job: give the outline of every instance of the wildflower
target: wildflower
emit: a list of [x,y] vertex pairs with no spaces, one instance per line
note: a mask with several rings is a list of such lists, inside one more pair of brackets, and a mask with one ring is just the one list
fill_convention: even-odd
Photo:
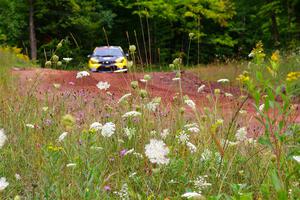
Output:
[[295,81],[300,78],[300,71],[296,72],[289,72],[287,75],[286,81],[291,82],[291,81]]
[[61,84],[57,83],[53,83],[53,87],[57,89],[59,89],[61,86]]
[[42,107],[42,109],[44,112],[48,111],[48,107]]
[[69,168],[70,167],[76,167],[76,163],[70,163],[65,166]]
[[195,123],[191,123],[193,124],[187,124],[183,127],[186,128],[189,132],[198,133],[200,132],[200,130],[197,124]]
[[132,81],[131,83],[131,87],[134,89],[136,89],[138,86],[138,82],[136,81]]
[[188,99],[184,101],[185,103],[186,104],[191,108],[194,110],[196,109],[196,105],[193,100]]
[[114,134],[115,130],[115,124],[111,122],[107,122],[109,123],[105,123],[102,127],[102,131],[101,132],[102,136],[106,137],[110,137]]
[[134,53],[136,50],[136,46],[134,45],[130,45],[129,47],[129,51],[132,53]]
[[199,92],[200,94],[203,90],[204,92],[204,90],[206,86],[203,84],[197,89],[198,94]]
[[215,95],[219,95],[221,92],[221,90],[217,88],[215,90],[214,88],[214,93]]
[[145,75],[144,76],[144,80],[148,81],[151,80],[152,77],[148,74],[147,74]]
[[21,180],[21,178],[20,174],[16,173],[15,176],[16,180]]
[[261,104],[259,107],[259,111],[263,112],[262,111],[264,110],[265,106],[265,104]]
[[7,139],[7,136],[5,134],[4,129],[0,129],[0,149],[3,147]]
[[127,61],[127,67],[130,68],[133,66],[133,61]]
[[148,81],[144,79],[140,79],[141,82],[146,83]]
[[194,183],[195,189],[196,187],[199,191],[203,191],[202,190],[207,188],[208,187],[212,185],[213,184],[209,183],[206,181],[207,175],[203,176],[198,176],[196,180],[195,179]]
[[130,111],[126,113],[121,117],[123,118],[127,118],[141,116],[141,113],[136,111]]
[[178,77],[176,77],[171,80],[175,81],[178,81],[182,78]]
[[47,147],[49,151],[57,152],[63,150],[63,148],[58,146],[48,145],[48,147]]
[[58,60],[57,65],[59,68],[62,64],[62,62],[60,61],[59,62]]
[[242,128],[238,129],[235,135],[235,136],[238,142],[239,141],[243,141],[247,139],[247,131],[246,127],[240,127]]
[[98,131],[102,129],[102,124],[98,122],[93,122],[90,126],[90,130],[93,130]]
[[104,191],[111,191],[111,187],[109,185],[105,185],[107,186],[104,186]]
[[5,177],[1,177],[0,180],[0,191],[3,191],[9,184],[6,180],[6,178]]
[[189,199],[193,199],[191,198],[196,199],[203,199],[201,198],[206,199],[200,194],[202,193],[192,192],[187,192],[182,195],[181,196],[181,197]]
[[129,128],[127,127],[122,130],[124,130],[124,134],[130,139],[135,135],[136,131],[136,129],[134,128]]
[[172,69],[175,67],[173,63],[168,65],[170,66],[169,67]]
[[189,38],[192,39],[194,39],[192,38],[196,35],[195,34],[191,32],[190,34],[189,32]]
[[187,134],[183,131],[177,136],[177,140],[178,139],[180,143],[187,143],[189,140],[189,135]]
[[228,97],[232,97],[234,96],[230,93],[227,93],[226,91],[225,96]]
[[168,136],[170,132],[169,129],[163,129],[160,135],[162,135],[160,136],[164,139]]
[[46,61],[45,63],[45,67],[48,68],[50,68],[52,64],[52,62],[50,61]]
[[105,90],[109,89],[110,85],[108,82],[104,82],[100,81],[101,82],[98,82],[96,86],[101,90]]
[[229,79],[220,79],[216,81],[219,83],[228,83],[229,81]]
[[276,50],[276,51],[272,53],[271,60],[276,63],[278,63],[280,60],[280,55],[278,50]]
[[155,112],[157,108],[159,105],[160,104],[152,101],[148,103],[148,105],[147,103],[145,107],[150,111]]
[[130,96],[133,94],[129,93],[124,95],[118,100],[117,104],[118,102],[118,104],[122,102]]
[[121,157],[125,156],[125,155],[127,151],[128,150],[124,149],[120,151],[120,155]]
[[249,75],[245,74],[241,74],[235,79],[238,81],[243,84],[249,83],[250,79]]
[[169,163],[169,159],[166,157],[169,152],[169,148],[165,146],[167,145],[161,140],[151,139],[149,145],[148,143],[145,147],[145,153],[148,158],[149,159],[151,163],[163,164],[167,164]]
[[25,124],[26,127],[34,129],[36,127],[32,124]]
[[75,120],[73,116],[69,114],[67,114],[63,116],[61,121],[64,126],[69,128],[74,126],[75,124]]
[[119,199],[124,200],[129,200],[129,196],[128,187],[127,183],[124,183],[122,186],[121,190],[118,192],[113,192],[120,197],[119,198]]
[[77,79],[85,77],[90,76],[90,73],[86,71],[81,71],[77,73],[76,78]]
[[173,64],[176,66],[180,65],[182,63],[182,59],[180,58],[176,58],[173,60]]
[[59,136],[58,140],[59,142],[63,141],[68,134],[68,132],[64,132]]
[[140,92],[139,92],[141,97],[144,98],[148,95],[147,91],[143,89],[141,89]]
[[57,63],[59,60],[59,56],[55,55],[54,54],[51,58],[51,60],[55,63]]
[[195,153],[197,151],[197,147],[193,144],[189,142],[186,143],[186,144],[191,153]]
[[299,163],[300,163],[300,156],[298,154],[297,156],[293,156],[292,158]]
[[62,59],[65,60],[63,61],[69,62],[73,60],[73,58],[67,57]]
[[212,152],[210,150],[206,149],[205,149],[202,154],[201,153],[200,160],[201,162],[205,162],[211,159],[212,156]]
[[241,114],[247,114],[247,111],[246,110],[242,110],[242,109],[238,112]]
[[125,155],[125,156],[134,152],[134,149],[129,149],[131,150],[126,151],[124,155]]

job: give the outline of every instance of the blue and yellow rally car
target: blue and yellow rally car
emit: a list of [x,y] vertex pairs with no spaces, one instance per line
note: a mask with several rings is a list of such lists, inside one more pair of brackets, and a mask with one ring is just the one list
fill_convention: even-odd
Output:
[[111,72],[127,72],[127,58],[123,51],[121,47],[117,46],[105,46],[101,47],[96,47],[91,55],[89,55],[89,60],[88,65],[89,69],[93,72],[104,72],[102,71]]

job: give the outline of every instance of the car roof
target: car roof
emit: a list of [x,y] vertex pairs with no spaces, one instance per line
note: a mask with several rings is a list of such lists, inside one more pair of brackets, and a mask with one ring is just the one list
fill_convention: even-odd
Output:
[[122,50],[123,49],[119,46],[99,46],[101,47],[96,47],[94,50],[94,51],[104,49],[118,49]]

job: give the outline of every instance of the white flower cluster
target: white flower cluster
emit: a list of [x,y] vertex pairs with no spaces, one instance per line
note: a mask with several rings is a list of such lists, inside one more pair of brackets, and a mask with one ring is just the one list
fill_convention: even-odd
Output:
[[186,124],[184,127],[186,130],[192,133],[199,133],[200,131],[199,126],[195,123],[191,123],[193,124]]
[[169,148],[166,145],[162,140],[151,139],[150,142],[150,143],[145,146],[145,153],[151,163],[162,164],[168,164],[169,162],[169,158],[168,160],[167,156],[169,152]]
[[208,176],[206,175],[202,176],[198,176],[196,180],[194,182],[194,186],[199,192],[203,192],[201,191],[203,190],[212,185],[212,184],[206,181],[206,180]]
[[117,191],[113,192],[117,195],[118,195],[119,199],[122,200],[127,200],[131,199],[129,197],[128,187],[127,183],[124,183],[122,186],[121,190],[119,191]]
[[137,111],[130,111],[126,113],[121,117],[125,118],[136,117],[141,116],[141,113]]
[[108,90],[110,88],[110,84],[108,82],[104,82],[100,81],[101,82],[98,82],[96,86],[101,90]]
[[85,77],[90,76],[89,72],[85,71],[81,71],[77,73],[76,78],[77,79]]
[[7,139],[7,136],[5,134],[4,129],[0,129],[0,149],[3,147]]

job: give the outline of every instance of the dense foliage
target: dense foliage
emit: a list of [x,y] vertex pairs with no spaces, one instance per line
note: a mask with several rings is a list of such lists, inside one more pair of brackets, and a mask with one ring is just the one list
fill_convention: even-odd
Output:
[[251,1],[243,0],[172,0],[168,1],[160,0],[151,1],[147,0],[115,0],[109,1],[83,0],[57,0],[53,1],[31,0],[0,0],[0,43],[23,48],[24,53],[29,54],[34,45],[30,48],[30,8],[33,8],[33,28],[37,45],[37,59],[43,63],[45,57],[51,55],[51,51],[62,38],[67,40],[62,50],[64,55],[76,58],[73,64],[85,63],[87,54],[91,52],[95,46],[108,45],[104,35],[107,34],[109,45],[121,45],[126,51],[130,43],[138,46],[138,60],[144,64],[151,64],[168,63],[174,58],[180,55],[186,63],[190,60],[190,64],[209,62],[216,59],[237,58],[242,58],[246,56],[248,51],[257,41],[262,40],[267,49],[276,49],[293,50],[299,46],[300,36],[300,15],[298,11],[300,7],[300,0],[271,0],[265,1],[255,0]]

